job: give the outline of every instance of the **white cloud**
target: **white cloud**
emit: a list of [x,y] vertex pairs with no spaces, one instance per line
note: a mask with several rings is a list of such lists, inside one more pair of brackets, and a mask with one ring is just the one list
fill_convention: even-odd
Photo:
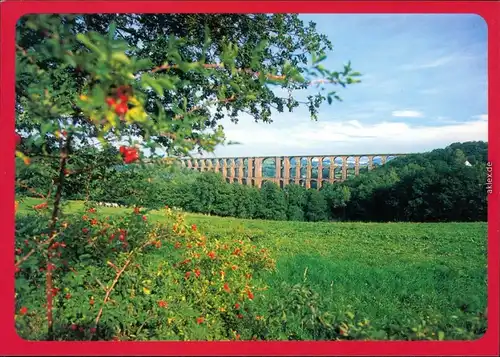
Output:
[[410,110],[400,110],[396,111],[393,111],[392,114],[393,117],[410,118],[419,118],[423,117],[423,113],[418,111]]
[[414,70],[423,69],[434,68],[442,66],[447,64],[451,62],[455,59],[454,56],[445,56],[436,59],[425,62],[410,64],[404,65],[403,64],[402,69],[407,70]]
[[357,120],[341,121],[320,121],[316,122],[294,118],[290,121],[278,120],[271,124],[255,123],[251,118],[243,117],[237,125],[227,121],[224,123],[227,140],[240,141],[241,145],[220,146],[212,156],[224,157],[245,156],[317,155],[360,154],[385,153],[402,153],[421,152],[444,147],[454,142],[487,140],[487,122],[479,118],[466,122],[457,123],[452,122],[437,126],[414,126],[401,122],[381,122],[373,124],[364,124]]
[[483,114],[479,115],[473,116],[473,119],[479,119],[477,120],[487,121],[488,119],[488,114]]

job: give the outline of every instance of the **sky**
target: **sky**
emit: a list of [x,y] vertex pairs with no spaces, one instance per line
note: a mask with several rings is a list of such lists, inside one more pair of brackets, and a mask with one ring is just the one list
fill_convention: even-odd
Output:
[[[237,125],[224,118],[222,122],[228,140],[237,141],[240,145],[218,146],[213,154],[203,154],[206,157],[265,156],[368,154],[390,154],[422,152],[444,147],[454,142],[487,140],[487,24],[477,15],[368,15],[299,15],[306,22],[316,22],[318,32],[326,34],[335,47],[324,63],[327,69],[338,70],[350,59],[353,69],[362,73],[362,83],[349,86],[345,89],[332,86],[332,90],[337,90],[343,101],[322,105],[317,121],[311,121],[307,108],[296,109],[293,113],[273,113],[271,124],[256,123],[246,114],[241,115]],[[299,100],[316,92],[313,88],[296,93]]]

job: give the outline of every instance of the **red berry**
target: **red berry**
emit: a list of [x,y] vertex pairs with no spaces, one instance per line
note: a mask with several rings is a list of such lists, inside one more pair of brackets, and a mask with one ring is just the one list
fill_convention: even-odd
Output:
[[106,97],[106,102],[110,107],[116,104],[115,99],[110,97],[108,97],[107,99]]
[[192,230],[195,231],[197,230],[197,227],[194,223],[191,227]]
[[231,291],[229,286],[228,283],[225,283],[223,288],[224,288],[225,291],[229,293]]
[[128,110],[128,106],[126,102],[122,102],[122,103],[116,105],[115,109],[115,113],[118,115],[125,115]]
[[127,96],[123,94],[119,96],[120,102],[123,103],[127,103],[128,101],[128,96]]
[[68,292],[65,296],[66,299],[70,299],[71,298],[71,294],[69,293]]
[[240,306],[237,302],[234,307],[236,308],[234,309],[239,309],[240,307]]
[[28,311],[27,307],[22,307],[19,311],[20,315],[25,315]]
[[143,221],[147,221],[147,216],[143,215],[142,218]]
[[71,330],[76,331],[78,327],[76,324],[71,324],[70,327]]
[[204,321],[204,317],[198,317],[197,319],[197,323],[200,324],[202,324]]
[[161,308],[166,308],[168,306],[167,302],[166,302],[162,300],[161,300],[159,301],[158,302],[158,306]]

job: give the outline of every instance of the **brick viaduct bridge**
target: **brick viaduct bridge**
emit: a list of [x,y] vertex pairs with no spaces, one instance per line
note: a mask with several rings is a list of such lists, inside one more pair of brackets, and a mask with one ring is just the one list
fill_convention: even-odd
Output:
[[184,167],[202,172],[209,171],[221,173],[226,181],[261,187],[264,182],[269,181],[276,183],[281,187],[288,184],[295,183],[310,188],[320,188],[326,182],[334,183],[343,181],[350,177],[358,175],[362,172],[371,170],[398,156],[402,156],[406,154],[369,154],[365,155],[343,155],[287,156],[265,157],[233,157],[211,158],[183,158],[181,163]]

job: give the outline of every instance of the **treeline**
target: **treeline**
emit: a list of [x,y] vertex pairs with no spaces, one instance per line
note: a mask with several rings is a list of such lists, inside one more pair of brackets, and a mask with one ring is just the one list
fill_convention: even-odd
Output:
[[[341,183],[325,184],[320,190],[309,189],[293,184],[281,188],[272,182],[265,182],[261,189],[234,183],[226,183],[221,175],[209,172],[201,173],[160,166],[121,165],[117,154],[111,150],[106,153],[88,153],[85,162],[99,162],[100,166],[89,172],[75,172],[68,180],[68,191],[71,199],[85,199],[158,208],[167,205],[181,208],[187,211],[213,215],[255,219],[309,221],[347,220],[358,221],[413,221],[417,222],[448,221],[485,221],[487,217],[486,173],[487,143],[481,142],[455,143],[444,149],[440,149],[427,153],[410,155],[396,158],[382,166]],[[17,176],[38,186],[45,180],[44,187],[49,186],[47,166],[42,177],[33,174],[34,168],[25,168]],[[30,194],[26,189],[18,188],[19,193]]]

